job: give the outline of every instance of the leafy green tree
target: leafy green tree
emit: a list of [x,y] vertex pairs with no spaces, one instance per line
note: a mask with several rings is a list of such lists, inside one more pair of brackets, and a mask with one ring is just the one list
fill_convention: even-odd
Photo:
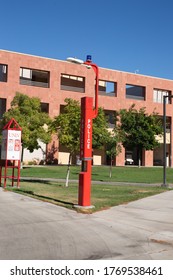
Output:
[[[11,103],[11,107],[8,111],[4,113],[3,118],[1,122],[1,130],[6,123],[12,118],[14,118],[22,128],[22,149],[27,148],[31,153],[35,149],[40,148],[38,140],[40,140],[46,144],[50,142],[51,138],[51,132],[49,129],[50,123],[51,125],[51,120],[47,113],[41,112],[41,106],[40,99],[36,97],[30,97],[21,93],[17,92],[14,98]],[[24,159],[22,157],[21,161]],[[23,151],[22,154],[23,156]]]
[[[109,117],[108,115],[108,122],[112,121],[111,122],[111,124],[115,124],[114,125],[113,129],[109,132],[108,138],[107,138],[105,147],[107,156],[110,161],[110,169],[109,176],[111,179],[112,175],[112,168],[113,160],[121,151],[121,144],[120,146],[121,140],[121,136],[119,128],[120,127],[116,124],[118,123],[117,112],[113,112],[115,113]],[[111,116],[111,121],[110,119]]]
[[[54,131],[57,131],[58,136],[60,143],[66,147],[69,151],[69,160],[66,181],[66,186],[68,186],[69,175],[70,171],[70,164],[72,156],[74,153],[79,152],[80,142],[80,126],[81,110],[79,101],[74,100],[70,98],[66,98],[65,101],[66,104],[64,108],[64,111],[57,116],[54,120],[52,124]],[[99,148],[103,146],[108,133],[107,128],[107,124],[104,113],[103,109],[99,108],[97,118],[93,120],[93,148]]]
[[66,181],[66,187],[68,187],[70,171],[70,165],[72,156],[74,153],[79,151],[80,139],[80,106],[78,101],[68,98],[65,99],[66,104],[63,113],[61,113],[56,117],[55,117],[53,122],[52,123],[52,127],[55,132],[57,132],[59,141],[60,141],[60,144],[64,145],[70,151],[69,156],[67,172]]
[[129,148],[137,147],[139,156],[139,164],[140,166],[142,150],[144,149],[147,150],[152,150],[160,145],[156,138],[156,135],[160,135],[163,133],[161,120],[156,112],[151,113],[153,114],[148,114],[146,113],[146,109],[144,107],[139,109],[139,111],[136,109],[134,104],[127,110],[128,109],[123,109],[119,111],[120,121],[120,127],[122,139],[122,143],[124,147]]
[[96,118],[94,119],[93,120],[93,128],[92,145],[93,149],[102,149],[106,142],[109,137],[108,126],[107,120],[103,109],[100,106],[98,109],[98,114]]
[[70,153],[69,161],[71,161],[71,157],[75,152],[79,151],[80,131],[80,107],[79,102],[70,98],[66,98],[65,100],[66,104],[62,113],[61,113],[56,117],[55,117],[53,123],[52,121],[52,126],[54,130],[58,133],[58,137],[61,144],[67,147]]
[[108,138],[107,137],[105,148],[106,146],[106,153],[110,160],[110,169],[109,176],[111,179],[112,175],[112,166],[113,160],[115,157],[116,156],[121,152],[121,147],[120,142],[121,142],[120,138],[120,134],[118,129],[115,127],[117,126],[115,126],[112,132],[113,133],[109,133]]

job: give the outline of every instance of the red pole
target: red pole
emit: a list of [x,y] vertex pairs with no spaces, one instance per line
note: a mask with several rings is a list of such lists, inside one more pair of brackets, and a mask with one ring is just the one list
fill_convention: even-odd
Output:
[[4,188],[6,188],[7,174],[8,160],[5,160],[5,164],[4,177]]
[[80,147],[80,158],[82,161],[82,169],[79,175],[79,186],[78,205],[84,207],[91,207],[91,184],[92,162],[92,120],[97,116],[98,112],[98,69],[97,65],[93,64],[90,59],[83,63],[92,67],[96,75],[95,84],[95,106],[93,111],[93,98],[89,97],[85,97],[81,98],[81,124]]
[[93,107],[93,98],[91,97],[84,97],[82,98],[81,99],[81,125],[80,146],[80,158],[82,161],[82,169],[79,175],[79,191],[78,204],[81,206],[90,206],[91,181],[91,174],[92,152],[92,129]]
[[99,70],[97,65],[92,63],[91,61],[87,61],[83,63],[86,65],[87,65],[91,66],[94,71],[96,76],[95,79],[95,107],[93,111],[93,118],[96,118],[98,113],[98,95],[99,79]]
[[12,174],[12,188],[14,186],[14,182],[15,172],[15,161],[13,159],[12,163],[13,161]]
[[20,177],[20,160],[18,160],[18,164],[17,177],[17,186],[19,189]]

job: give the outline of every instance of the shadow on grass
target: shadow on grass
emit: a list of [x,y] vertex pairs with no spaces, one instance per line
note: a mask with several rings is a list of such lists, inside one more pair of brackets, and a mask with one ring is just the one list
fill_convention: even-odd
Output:
[[31,196],[42,200],[44,199],[49,202],[50,201],[60,203],[64,205],[72,206],[70,207],[73,208],[75,204],[73,203],[68,202],[61,200],[56,199],[49,197],[36,194],[32,191],[29,191],[17,189],[18,190],[14,190],[16,191],[14,192],[27,194]]
[[51,181],[50,180],[40,179],[42,178],[38,179],[40,178],[36,179],[35,178],[31,179],[33,178],[27,179],[23,178],[25,179],[20,179],[20,182],[25,182],[36,183],[51,184]]

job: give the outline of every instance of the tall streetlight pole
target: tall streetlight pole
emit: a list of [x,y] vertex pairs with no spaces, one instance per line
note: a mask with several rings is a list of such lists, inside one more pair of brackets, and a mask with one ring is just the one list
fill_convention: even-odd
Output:
[[169,99],[173,98],[173,95],[166,95],[168,96],[163,96],[163,129],[164,133],[163,142],[163,182],[162,186],[164,187],[168,186],[166,178],[166,101],[167,97]]
[[80,158],[82,162],[82,166],[81,171],[79,175],[79,186],[78,203],[78,207],[90,208],[94,206],[91,205],[91,182],[92,160],[92,120],[97,117],[98,111],[98,89],[99,73],[98,66],[92,63],[91,56],[87,56],[87,58],[85,62],[79,59],[73,58],[67,58],[68,61],[71,62],[84,65],[88,68],[92,68],[95,73],[95,105],[93,110],[93,97],[85,97],[81,98],[81,118],[80,141]]

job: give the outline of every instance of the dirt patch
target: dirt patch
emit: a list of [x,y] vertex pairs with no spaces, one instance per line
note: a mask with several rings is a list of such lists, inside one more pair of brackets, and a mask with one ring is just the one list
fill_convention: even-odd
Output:
[[173,247],[173,243],[165,240],[151,239],[149,240],[155,243],[167,245],[172,245]]

